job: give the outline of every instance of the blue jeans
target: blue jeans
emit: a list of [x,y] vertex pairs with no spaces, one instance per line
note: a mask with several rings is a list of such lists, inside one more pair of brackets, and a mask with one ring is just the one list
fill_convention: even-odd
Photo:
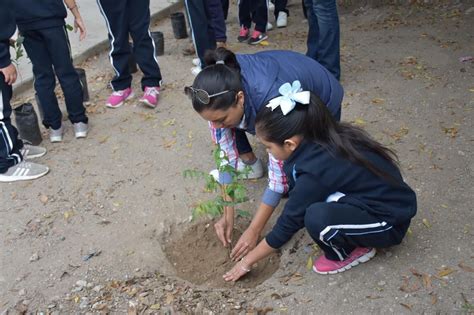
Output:
[[304,0],[307,11],[309,27],[307,42],[307,51],[306,55],[316,60],[325,67],[339,80],[340,78],[340,36],[339,23],[336,0]]

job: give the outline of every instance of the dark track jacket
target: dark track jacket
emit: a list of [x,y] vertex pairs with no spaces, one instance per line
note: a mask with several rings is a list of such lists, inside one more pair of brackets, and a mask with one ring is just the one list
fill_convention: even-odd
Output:
[[10,65],[11,61],[10,58],[9,45],[9,41],[10,37],[14,34],[16,27],[14,18],[11,9],[12,1],[8,0],[0,0],[0,68],[4,68]]
[[394,226],[409,222],[416,212],[417,205],[415,192],[404,182],[399,169],[377,154],[367,151],[363,151],[363,155],[377,167],[389,174],[396,180],[395,185],[376,175],[364,167],[355,164],[346,159],[332,155],[319,144],[304,141],[284,164],[284,170],[289,181],[290,190],[289,199],[271,232],[266,237],[267,243],[273,248],[278,248],[285,244],[298,230],[304,227],[304,218],[306,210],[312,203],[325,202],[328,196],[336,192],[340,192],[346,195],[336,202],[345,203],[362,209]]
[[65,6],[62,0],[14,0],[12,2],[14,15],[20,32],[24,31],[44,29],[47,28],[61,26],[65,25],[65,20],[67,13]]

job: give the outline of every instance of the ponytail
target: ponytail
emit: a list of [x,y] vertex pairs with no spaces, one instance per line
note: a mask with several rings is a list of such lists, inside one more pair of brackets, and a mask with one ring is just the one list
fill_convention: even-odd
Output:
[[240,74],[241,70],[240,66],[237,61],[236,55],[231,51],[223,47],[220,47],[214,50],[209,50],[205,53],[204,60],[207,66],[215,65],[223,62],[224,65],[236,71]]

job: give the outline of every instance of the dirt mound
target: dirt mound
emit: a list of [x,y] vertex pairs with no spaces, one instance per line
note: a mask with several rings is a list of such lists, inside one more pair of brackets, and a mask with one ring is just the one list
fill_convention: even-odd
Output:
[[[175,267],[177,276],[194,284],[215,288],[223,288],[233,286],[244,288],[253,288],[260,284],[273,275],[279,266],[280,260],[280,256],[276,253],[259,262],[253,266],[251,271],[239,281],[234,284],[225,282],[222,277],[224,273],[228,271],[234,266],[235,262],[232,262],[229,257],[229,252],[218,240],[213,227],[214,222],[205,221],[192,225],[185,231],[174,236],[172,235],[170,239],[164,246],[164,250],[171,264]],[[248,226],[248,222],[239,222],[236,226],[232,239],[236,242],[239,238],[246,226]]]

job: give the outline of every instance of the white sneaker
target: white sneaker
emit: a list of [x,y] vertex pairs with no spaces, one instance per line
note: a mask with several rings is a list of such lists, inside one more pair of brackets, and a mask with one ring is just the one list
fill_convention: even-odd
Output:
[[195,66],[197,67],[193,67],[191,70],[191,73],[195,76],[197,76],[201,71],[202,70],[200,66]]
[[199,66],[199,67],[201,66],[201,62],[199,58],[193,58],[192,63],[194,66]]
[[286,12],[284,12],[282,11],[278,13],[278,15],[276,23],[278,28],[283,28],[287,26],[287,18],[288,16]]
[[41,157],[45,155],[46,153],[46,149],[42,147],[30,145],[31,144],[24,144],[23,148],[20,151],[23,157],[23,159],[32,159]]
[[260,159],[256,159],[258,160],[253,164],[251,165],[245,164],[239,157],[237,165],[237,170],[243,173],[248,165],[250,167],[250,171],[246,176],[245,174],[244,179],[255,179],[263,177],[264,173],[263,164]]
[[0,174],[0,182],[11,182],[25,180],[30,180],[38,178],[43,176],[49,172],[49,168],[40,164],[22,161],[22,162],[9,168],[6,173]]
[[50,129],[50,141],[53,143],[57,142],[61,142],[63,139],[63,126],[61,125],[62,126],[58,129]]
[[[257,179],[263,177],[264,174],[263,165],[260,159],[257,159],[257,160],[254,164],[250,165],[245,164],[239,157],[237,165],[237,170],[243,173],[246,169],[246,165],[250,167],[249,173],[247,175],[243,176],[243,179]],[[219,181],[219,173],[217,169],[213,169],[208,173],[217,181]]]
[[272,24],[268,22],[266,27],[266,31],[269,31],[273,29],[273,25]]
[[75,136],[76,139],[83,138],[84,138],[87,136],[88,130],[88,125],[87,123],[79,122],[80,123],[75,123],[73,124]]

